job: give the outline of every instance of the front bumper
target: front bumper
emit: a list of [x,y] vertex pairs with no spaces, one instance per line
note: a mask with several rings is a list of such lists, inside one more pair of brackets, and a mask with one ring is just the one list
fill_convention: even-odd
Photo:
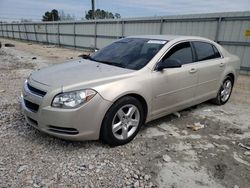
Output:
[[[51,107],[50,103],[54,96],[55,95],[49,92],[43,97],[38,96],[31,92],[25,83],[23,90],[23,94],[21,98],[21,103],[22,111],[28,124],[32,125],[32,126],[41,131],[57,137],[69,140],[95,140],[99,139],[99,135],[102,122],[106,112],[112,104],[112,103],[104,99],[98,94],[94,97],[90,101],[76,109],[63,109]],[[37,111],[32,110],[28,104],[27,106],[27,101],[32,104],[40,106]]]

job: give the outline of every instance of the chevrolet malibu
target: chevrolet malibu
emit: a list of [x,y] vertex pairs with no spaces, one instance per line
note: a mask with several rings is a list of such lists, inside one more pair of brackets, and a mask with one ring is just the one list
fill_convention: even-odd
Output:
[[132,140],[138,132],[142,124],[166,115],[209,100],[219,105],[225,104],[229,99],[239,71],[240,59],[236,56],[231,54],[218,44],[206,38],[186,36],[157,35],[149,36],[132,36],[117,41],[83,59],[46,68],[33,72],[25,82],[23,87],[21,101],[23,110],[27,123],[44,132],[60,138],[72,140],[95,140],[99,139],[112,146],[125,144]]

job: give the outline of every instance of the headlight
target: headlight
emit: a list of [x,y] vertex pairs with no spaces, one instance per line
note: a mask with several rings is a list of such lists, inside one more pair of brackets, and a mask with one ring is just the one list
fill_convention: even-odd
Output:
[[96,91],[89,89],[85,89],[87,90],[81,90],[69,92],[67,92],[59,94],[53,99],[52,104],[53,107],[64,108],[76,108],[92,99],[96,94]]

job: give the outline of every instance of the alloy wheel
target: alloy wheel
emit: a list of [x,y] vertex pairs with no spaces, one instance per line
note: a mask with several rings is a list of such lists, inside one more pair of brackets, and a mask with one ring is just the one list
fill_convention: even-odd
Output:
[[228,100],[232,91],[232,82],[230,80],[226,80],[223,84],[222,89],[220,95],[221,97],[221,101],[224,102]]
[[112,122],[112,130],[113,134],[117,139],[121,140],[125,140],[132,136],[134,134],[138,127],[140,120],[140,113],[138,109],[135,105],[129,104],[127,105],[125,105],[120,108],[115,115]]

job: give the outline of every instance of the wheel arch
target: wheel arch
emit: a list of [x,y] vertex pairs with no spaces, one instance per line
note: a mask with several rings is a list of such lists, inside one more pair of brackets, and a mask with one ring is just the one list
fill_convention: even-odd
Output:
[[132,93],[127,93],[118,97],[113,100],[113,104],[114,103],[119,100],[125,97],[129,96],[133,97],[139,101],[142,105],[143,110],[144,114],[144,119],[143,121],[144,123],[147,118],[148,113],[149,109],[148,103],[147,103],[145,98],[141,95],[137,93],[131,92]]
[[[144,115],[143,122],[144,124],[147,118],[148,112],[148,105],[144,97],[136,93],[127,93],[127,94],[120,96],[114,100],[113,104],[121,99],[125,97],[129,97],[128,96],[132,97],[136,99],[141,103]],[[108,112],[112,106],[112,104],[106,112],[103,118],[99,132],[99,139],[103,139],[102,136],[101,132],[102,132],[104,127],[104,123],[106,116]]]
[[233,85],[234,85],[235,79],[235,75],[233,73],[229,73],[225,76],[228,76],[232,78]]

